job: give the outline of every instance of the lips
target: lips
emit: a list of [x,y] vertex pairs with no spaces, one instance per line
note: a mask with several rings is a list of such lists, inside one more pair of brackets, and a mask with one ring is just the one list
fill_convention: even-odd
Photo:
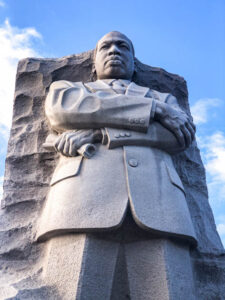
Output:
[[118,65],[119,66],[124,64],[122,60],[117,57],[113,57],[109,59],[108,59],[106,63],[113,66],[115,65],[116,67]]
[[119,60],[116,60],[112,59],[114,60],[110,60],[107,62],[111,65],[120,65],[123,63]]

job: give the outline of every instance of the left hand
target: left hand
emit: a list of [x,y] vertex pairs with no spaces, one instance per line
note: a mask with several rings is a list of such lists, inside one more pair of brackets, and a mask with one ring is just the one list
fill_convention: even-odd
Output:
[[75,156],[77,155],[77,151],[82,145],[90,143],[94,143],[98,142],[100,138],[99,132],[98,130],[88,129],[84,129],[86,130],[69,131],[62,133],[58,138],[54,144],[55,149],[62,154],[66,156]]
[[162,125],[173,133],[176,137],[180,144],[183,148],[189,147],[193,140],[195,136],[195,126],[192,121],[190,117],[184,112],[180,109],[172,107],[173,106],[166,104],[168,103],[157,102],[156,108],[156,112],[155,116],[157,121],[159,121]]

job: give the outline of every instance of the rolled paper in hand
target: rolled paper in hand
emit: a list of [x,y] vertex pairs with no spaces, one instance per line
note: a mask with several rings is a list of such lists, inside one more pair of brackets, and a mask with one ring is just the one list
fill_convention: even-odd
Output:
[[52,143],[48,142],[43,143],[42,145],[44,149],[52,152],[56,152],[56,150]]
[[[88,143],[83,145],[78,149],[77,148],[77,153],[82,156],[89,159],[90,158],[95,154],[96,150],[96,146],[94,144]],[[47,150],[52,151],[56,151],[56,150],[53,144],[49,142],[47,142],[43,144],[43,147]]]
[[89,159],[90,158],[95,154],[96,150],[96,146],[93,144],[92,144],[88,143],[90,144],[85,144],[78,149],[77,152],[84,157]]

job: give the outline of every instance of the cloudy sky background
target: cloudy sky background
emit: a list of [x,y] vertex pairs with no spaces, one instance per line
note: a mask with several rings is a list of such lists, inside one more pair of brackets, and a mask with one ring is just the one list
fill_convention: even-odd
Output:
[[144,63],[163,68],[170,72],[181,75],[187,80],[191,109],[197,128],[197,138],[203,161],[206,169],[210,203],[213,209],[218,230],[225,246],[225,54],[225,0],[190,0],[186,1],[174,0],[146,0],[108,1],[98,0],[94,1],[68,0],[64,2],[56,0],[19,0],[0,0],[0,144],[0,199],[2,192],[2,184],[4,173],[4,163],[11,120],[16,69],[18,60],[27,57],[58,57],[89,50],[93,48],[100,37],[111,30],[118,30],[126,34],[133,41],[136,52],[136,57]]

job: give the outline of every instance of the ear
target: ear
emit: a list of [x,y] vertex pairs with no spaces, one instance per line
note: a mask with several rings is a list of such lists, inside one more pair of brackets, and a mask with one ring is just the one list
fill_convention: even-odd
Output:
[[95,67],[95,63],[93,61],[91,72],[91,81],[96,81],[97,80],[97,76]]
[[136,63],[136,59],[134,59],[134,70],[132,78],[132,81],[135,82],[137,81],[137,73],[138,69]]
[[92,73],[93,73],[97,74],[96,73],[95,63],[93,61],[92,67],[92,71],[91,69]]
[[135,57],[134,60],[134,73],[137,73],[137,62]]

